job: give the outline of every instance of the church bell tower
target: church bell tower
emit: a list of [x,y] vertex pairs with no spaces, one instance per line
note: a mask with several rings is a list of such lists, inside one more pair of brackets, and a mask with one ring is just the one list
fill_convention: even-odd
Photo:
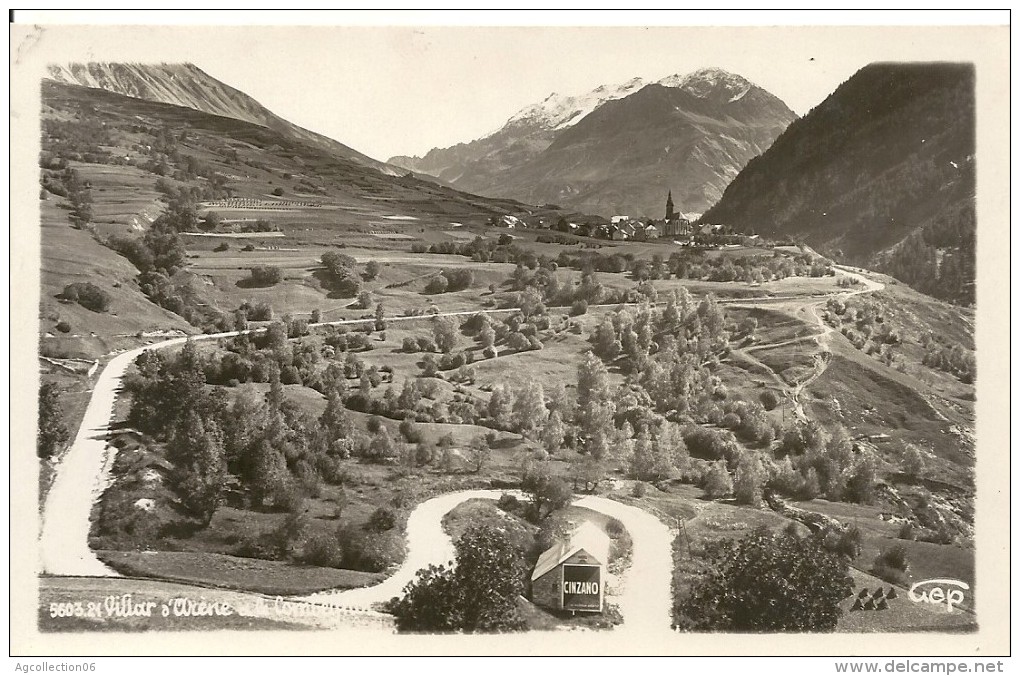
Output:
[[665,215],[665,220],[669,221],[673,220],[674,216],[674,205],[671,194],[671,190],[670,190],[667,197]]

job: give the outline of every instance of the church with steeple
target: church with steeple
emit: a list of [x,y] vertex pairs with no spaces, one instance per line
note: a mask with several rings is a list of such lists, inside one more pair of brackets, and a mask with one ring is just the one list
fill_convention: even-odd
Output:
[[665,211],[665,216],[662,235],[668,237],[686,236],[691,234],[690,220],[684,216],[681,212],[675,211],[675,207],[670,189],[667,196]]

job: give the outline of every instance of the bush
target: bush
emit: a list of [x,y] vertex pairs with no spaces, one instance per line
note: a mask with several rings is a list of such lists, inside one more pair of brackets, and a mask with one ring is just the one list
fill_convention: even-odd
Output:
[[631,492],[632,496],[636,498],[640,498],[645,496],[647,492],[647,484],[641,481],[637,481],[634,485]]
[[605,528],[606,534],[613,539],[618,539],[627,533],[626,529],[620,521],[614,518],[610,518],[606,523]]
[[449,286],[448,279],[442,274],[438,274],[430,280],[424,288],[424,292],[427,294],[440,294],[446,292]]
[[406,418],[399,424],[399,431],[407,443],[419,443],[422,439],[422,435],[420,430],[411,418]]
[[875,559],[871,571],[875,576],[894,584],[903,584],[907,581],[906,572],[908,565],[906,548],[901,545],[894,545],[889,549],[881,552]]
[[767,389],[761,393],[760,400],[764,408],[770,411],[775,409],[779,404],[781,400],[778,394],[773,390]]
[[908,566],[907,555],[907,551],[905,547],[901,545],[894,545],[887,550],[882,551],[876,559],[876,562],[880,562],[888,566],[903,572],[907,570]]
[[381,532],[389,530],[395,527],[396,523],[396,516],[392,510],[381,506],[372,513],[367,523],[368,528],[377,532]]
[[219,252],[223,252],[229,250],[229,244],[226,242],[222,242],[215,247],[212,251]]
[[914,525],[909,522],[903,522],[899,528],[897,536],[899,539],[910,540],[915,540],[915,532]]
[[232,552],[233,556],[266,560],[277,560],[280,554],[276,543],[269,533],[264,533],[255,527],[243,531],[238,537],[238,543]]
[[280,187],[276,187],[271,193],[275,196],[282,196],[284,193],[283,189]]
[[62,298],[71,302],[76,302],[87,309],[97,312],[107,312],[111,301],[110,295],[91,282],[76,282],[66,286],[62,294]]
[[506,512],[512,514],[517,514],[521,512],[525,506],[516,496],[504,492],[497,501],[497,507]]
[[282,271],[279,267],[273,266],[255,266],[250,269],[250,283],[254,286],[264,287],[276,285],[282,281],[283,277]]
[[403,595],[390,603],[388,609],[395,616],[398,630],[420,632],[501,632],[524,629],[526,625],[517,608],[517,600],[524,592],[524,578],[526,567],[523,553],[511,543],[504,533],[488,527],[472,527],[456,542],[456,567],[433,566],[418,572],[414,581],[405,587]]
[[720,423],[721,426],[731,430],[737,429],[741,423],[741,418],[735,413],[731,412],[724,415]]
[[318,532],[308,538],[305,544],[301,561],[310,565],[338,568],[343,565],[343,551],[335,535],[328,532]]
[[844,530],[836,532],[831,531],[824,536],[823,541],[828,550],[846,557],[851,561],[857,558],[860,554],[863,547],[861,530],[856,526],[852,526]]
[[588,309],[588,304],[586,300],[582,299],[578,299],[573,302],[571,306],[571,310],[570,314],[573,316],[577,316],[586,314]]
[[720,460],[711,464],[711,466],[704,480],[704,484],[703,488],[706,496],[710,499],[715,499],[728,496],[733,492],[733,483],[724,461]]
[[725,543],[717,553],[705,577],[696,584],[690,598],[676,598],[675,609],[679,624],[685,628],[700,630],[758,632],[801,631],[834,631],[842,612],[839,603],[852,594],[853,584],[847,559],[826,550],[817,538],[800,538],[792,533],[773,534],[762,526],[735,543]]
[[355,570],[360,570],[370,572],[383,572],[399,555],[388,538],[357,528],[344,525],[337,530],[337,539],[343,553],[343,567]]
[[56,325],[56,330],[62,333],[68,333],[71,329],[71,325],[67,321],[61,320]]

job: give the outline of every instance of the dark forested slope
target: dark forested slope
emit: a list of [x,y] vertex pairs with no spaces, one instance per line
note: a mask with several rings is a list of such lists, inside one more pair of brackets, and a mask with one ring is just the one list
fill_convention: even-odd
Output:
[[727,188],[721,200],[704,214],[703,221],[725,223],[771,236],[794,236],[844,261],[880,268],[924,292],[965,305],[973,302],[975,219],[975,131],[974,70],[971,64],[926,63],[910,64],[879,63],[863,68],[808,114],[792,124],[763,155],[753,159]]

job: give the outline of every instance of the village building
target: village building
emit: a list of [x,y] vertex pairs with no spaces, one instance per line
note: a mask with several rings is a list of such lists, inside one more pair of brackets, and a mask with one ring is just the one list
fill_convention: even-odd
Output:
[[585,522],[568,537],[557,542],[540,556],[531,578],[531,599],[538,605],[552,609],[576,612],[602,612],[604,605],[604,588],[610,545],[609,537],[599,528],[591,522]]
[[674,238],[679,237],[688,237],[692,234],[691,219],[675,209],[674,203],[672,199],[671,191],[669,191],[667,197],[665,213],[665,218],[661,225],[661,236]]

